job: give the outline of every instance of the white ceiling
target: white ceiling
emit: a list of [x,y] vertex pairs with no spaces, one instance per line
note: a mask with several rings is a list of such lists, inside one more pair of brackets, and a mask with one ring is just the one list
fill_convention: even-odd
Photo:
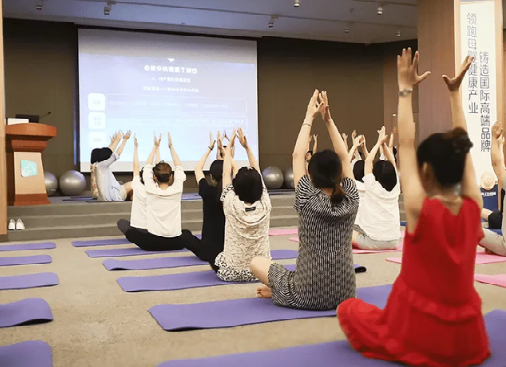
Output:
[[[299,9],[293,6],[295,0],[116,0],[109,16],[104,15],[104,7],[108,1],[86,0],[3,0],[4,17],[40,20],[73,22],[79,24],[86,25],[174,31],[181,32],[255,37],[270,36],[362,43],[372,43],[387,42],[416,38],[416,27],[417,17],[416,0],[393,0],[385,1],[363,0],[302,0]],[[383,6],[383,15],[376,15],[380,2]],[[273,28],[267,27],[272,15],[275,19]],[[43,10],[37,10],[35,6],[39,2],[43,2]],[[401,31],[401,37],[396,36],[397,31]],[[345,33],[346,28],[350,29],[349,34]]]

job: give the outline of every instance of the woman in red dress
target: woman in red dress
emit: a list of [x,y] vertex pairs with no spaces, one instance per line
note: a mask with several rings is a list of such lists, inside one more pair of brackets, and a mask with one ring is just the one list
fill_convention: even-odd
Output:
[[[489,343],[481,310],[481,300],[474,287],[474,269],[477,243],[483,236],[480,220],[480,215],[483,203],[469,151],[472,145],[469,139],[460,96],[460,85],[474,58],[466,57],[459,74],[454,78],[443,76],[450,93],[453,127],[450,132],[433,134],[423,141],[415,152],[415,125],[413,120],[412,99],[413,87],[425,79],[430,73],[418,74],[418,51],[412,60],[411,48],[398,57],[398,77],[399,87],[398,124],[400,147],[400,166],[407,223],[401,272],[394,285],[384,311],[357,299],[347,299],[338,308],[337,313],[340,324],[354,349],[370,358],[401,362],[413,366],[436,367],[461,367],[479,364],[490,356]],[[460,183],[461,193],[457,190]]]

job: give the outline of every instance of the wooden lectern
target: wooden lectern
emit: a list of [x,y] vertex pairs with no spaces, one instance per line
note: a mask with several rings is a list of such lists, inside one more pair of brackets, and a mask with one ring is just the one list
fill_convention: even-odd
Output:
[[7,181],[8,205],[15,206],[40,205],[51,204],[47,196],[44,177],[44,173],[41,154],[47,146],[47,141],[57,135],[57,131],[56,127],[37,123],[23,123],[25,124],[6,125]]

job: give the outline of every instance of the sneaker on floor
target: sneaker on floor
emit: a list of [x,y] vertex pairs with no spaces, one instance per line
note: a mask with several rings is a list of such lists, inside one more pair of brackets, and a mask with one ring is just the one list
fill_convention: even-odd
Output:
[[14,220],[15,219],[11,219],[9,222],[8,226],[8,230],[15,230],[16,228],[16,224]]
[[16,230],[24,230],[25,228],[25,226],[22,220],[20,219],[18,219],[16,223]]

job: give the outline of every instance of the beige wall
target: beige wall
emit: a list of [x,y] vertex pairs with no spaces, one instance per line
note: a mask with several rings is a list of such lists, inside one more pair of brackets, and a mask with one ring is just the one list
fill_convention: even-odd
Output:
[[[292,149],[305,113],[305,108],[314,88],[328,90],[333,116],[341,131],[350,133],[354,128],[370,137],[367,145],[372,146],[376,131],[396,109],[397,91],[395,77],[395,56],[402,45],[365,45],[271,38],[263,38],[258,41],[259,134],[260,146],[260,163],[262,167],[274,165],[283,169],[290,166]],[[58,127],[58,137],[50,141],[43,157],[45,169],[59,176],[66,171],[77,167],[74,162],[75,138],[74,127],[77,122],[77,31],[76,25],[65,23],[51,23],[6,19],[5,24],[5,63],[7,116],[13,116],[17,113],[41,114],[52,110],[52,114],[42,122]],[[315,131],[320,135],[320,148],[330,147],[330,141],[320,119],[315,125]],[[193,177],[189,176],[186,187],[196,187]],[[129,180],[131,175],[117,175],[120,180]]]

